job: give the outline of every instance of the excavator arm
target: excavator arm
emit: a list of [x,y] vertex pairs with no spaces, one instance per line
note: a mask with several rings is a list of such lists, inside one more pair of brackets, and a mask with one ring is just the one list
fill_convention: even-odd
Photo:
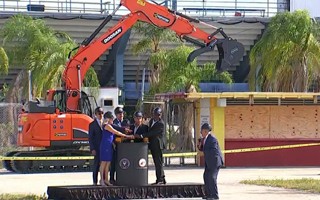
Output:
[[[209,51],[213,50],[216,45],[219,52],[219,59],[217,62],[217,70],[225,70],[232,65],[237,64],[243,56],[244,48],[242,44],[231,38],[226,35],[221,28],[217,28],[213,26],[187,16],[181,13],[173,11],[164,6],[163,6],[143,0],[122,0],[120,5],[114,10],[112,14],[108,16],[91,36],[82,43],[77,52],[68,62],[64,75],[64,79],[67,96],[67,112],[79,112],[79,101],[81,98],[81,85],[87,71],[94,61],[96,60],[108,49],[129,29],[137,22],[140,21],[154,25],[160,28],[167,28],[172,30],[182,39],[195,44],[200,47],[189,55],[188,60],[190,62],[194,60],[198,56]],[[131,12],[125,16],[113,27],[96,39],[93,39],[111,19],[120,6],[126,7]],[[208,26],[213,29],[213,33],[208,33],[195,26],[194,24],[200,24]],[[223,37],[222,39],[215,38],[219,32]]]
[[[78,150],[79,147],[84,146],[88,144],[88,128],[89,124],[93,119],[87,115],[91,115],[87,108],[90,103],[86,94],[81,91],[81,85],[89,67],[126,32],[138,21],[149,23],[161,28],[167,28],[173,30],[180,38],[196,44],[200,48],[191,52],[187,61],[191,61],[200,54],[213,50],[216,45],[219,52],[219,59],[217,63],[217,68],[223,70],[234,64],[238,63],[243,54],[244,50],[242,45],[225,34],[222,29],[218,29],[212,26],[169,9],[163,6],[148,2],[144,0],[122,0],[120,5],[115,9],[87,39],[82,42],[77,51],[68,61],[63,76],[65,90],[49,90],[47,96],[47,101],[56,102],[52,105],[42,105],[37,102],[29,101],[29,111],[19,115],[18,130],[18,146],[25,146],[46,147],[46,150],[32,151],[17,151],[9,152],[6,156],[13,157],[57,157],[66,156],[68,157],[87,156],[91,153],[87,151]],[[31,160],[31,158],[20,160],[6,160],[4,166],[9,170],[24,173],[42,172],[75,171],[87,171],[91,169],[88,165],[93,165],[92,161],[86,159],[74,160]],[[114,26],[100,36],[96,37],[103,28],[111,19],[120,6],[125,6],[131,12],[125,16]],[[213,33],[207,33],[196,26],[198,24],[206,25],[213,29]],[[216,37],[219,32],[223,36],[222,40]]]

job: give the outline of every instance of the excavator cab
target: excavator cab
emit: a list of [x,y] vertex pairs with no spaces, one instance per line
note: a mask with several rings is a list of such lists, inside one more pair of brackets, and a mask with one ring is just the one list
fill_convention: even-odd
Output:
[[[67,100],[66,91],[64,90],[48,90],[47,93],[47,101],[52,102],[53,102],[55,109],[58,109],[60,113],[67,113],[68,111],[66,104]],[[81,97],[78,110],[79,113],[85,114],[91,117],[93,117],[94,112],[93,114],[92,102],[95,102],[96,105],[96,100],[94,99],[91,101],[90,102],[90,97],[95,98],[93,96],[88,96],[83,90],[81,93]]]

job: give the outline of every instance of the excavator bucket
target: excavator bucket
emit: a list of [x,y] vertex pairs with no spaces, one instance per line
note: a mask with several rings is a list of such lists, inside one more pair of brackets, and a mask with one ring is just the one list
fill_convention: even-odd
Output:
[[219,53],[219,58],[217,62],[216,63],[216,69],[219,71],[223,71],[230,70],[232,65],[237,65],[240,61],[242,58],[244,54],[244,49],[243,45],[235,40],[228,37],[225,37],[227,38],[213,40],[212,42],[207,45],[195,50],[190,53],[187,59],[188,62],[192,62],[195,58],[202,54],[207,52],[212,51],[216,48],[214,48],[216,45]]
[[244,53],[244,47],[242,44],[235,40],[230,38],[225,38],[227,39],[219,39],[219,41],[216,45],[219,53],[219,59],[216,63],[216,69],[219,71],[224,71],[229,70],[231,66],[238,64],[243,57]]

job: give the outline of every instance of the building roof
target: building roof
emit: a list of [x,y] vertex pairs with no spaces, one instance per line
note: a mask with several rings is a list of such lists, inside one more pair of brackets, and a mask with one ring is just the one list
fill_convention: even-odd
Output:
[[245,99],[252,98],[261,98],[263,99],[276,98],[287,99],[285,98],[296,99],[312,99],[316,98],[320,96],[320,93],[304,93],[284,92],[223,92],[221,93],[190,93],[186,95],[186,98],[190,99],[209,98],[241,98]]
[[176,93],[166,93],[158,94],[157,93],[156,98],[165,100],[174,99],[183,99],[190,100],[206,98],[218,98],[216,99],[226,98],[231,99],[229,98],[236,99],[248,99],[252,98],[257,99],[316,99],[316,100],[320,97],[320,93],[316,93],[284,92],[232,92],[210,93],[188,93],[178,92]]

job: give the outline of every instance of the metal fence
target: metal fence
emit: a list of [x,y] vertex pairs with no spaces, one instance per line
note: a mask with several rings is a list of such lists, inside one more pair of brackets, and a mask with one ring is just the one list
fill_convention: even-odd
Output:
[[[169,156],[165,156],[165,165],[168,166],[195,165],[198,163],[195,155],[187,156],[182,156],[176,153],[195,152],[196,148],[196,133],[194,128],[195,126],[195,118],[193,103],[191,102],[183,102],[161,101],[157,101],[151,97],[147,97],[143,102],[143,106],[142,107],[146,117],[147,117],[147,122],[149,118],[150,119],[152,111],[155,107],[161,107],[163,111],[162,119],[164,120],[165,126],[165,132],[166,148],[164,151],[164,153]],[[150,163],[152,164],[152,159],[149,159]]]
[[[278,12],[289,10],[289,0],[152,0],[155,2],[166,6],[173,10],[181,12],[190,15],[208,17],[217,16],[221,17],[238,16],[267,17],[273,16]],[[94,1],[90,0],[48,0],[42,0],[38,1],[30,0],[2,0],[0,7],[0,11],[29,12],[43,12],[85,14],[109,14],[120,2],[120,0],[98,0]],[[123,15],[129,12],[123,7],[116,13],[119,15]]]
[[17,131],[18,124],[17,126],[18,120],[18,115],[22,108],[22,104],[10,103],[0,103],[0,150],[9,147],[15,147],[17,142],[17,135],[18,129]]

